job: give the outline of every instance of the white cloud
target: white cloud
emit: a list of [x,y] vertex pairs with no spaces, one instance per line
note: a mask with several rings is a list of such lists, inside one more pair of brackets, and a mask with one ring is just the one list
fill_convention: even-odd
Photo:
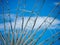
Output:
[[57,5],[60,4],[60,2],[56,2],[53,4]]
[[[45,19],[47,17],[38,17],[38,20],[37,18],[36,24],[33,30],[37,29],[39,26],[40,24],[41,26],[41,24]],[[60,24],[60,20],[56,19],[50,27],[49,29],[55,29],[57,26],[57,30],[59,28],[60,30],[60,26],[57,24]],[[36,17],[31,17],[30,21],[28,23],[26,28],[27,30],[31,30],[32,27],[34,23],[34,21]],[[22,18],[20,17],[18,17],[16,24],[16,29],[21,29],[22,22]],[[48,17],[48,18],[44,24],[42,25],[41,29],[42,29],[49,25],[49,21],[50,23],[53,19],[53,17]],[[9,29],[10,25],[9,21],[8,23],[7,21],[6,23],[5,26],[6,24],[6,29]],[[29,17],[24,17],[24,27],[26,23]],[[4,29],[4,24],[2,24],[4,23],[0,24],[0,29]],[[12,27],[14,27],[14,23],[16,22],[12,22]]]

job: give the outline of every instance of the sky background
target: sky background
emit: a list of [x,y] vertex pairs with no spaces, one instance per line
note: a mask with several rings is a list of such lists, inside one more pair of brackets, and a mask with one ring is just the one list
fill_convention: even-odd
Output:
[[[44,20],[48,15],[49,14],[50,14],[50,18],[49,16],[48,18],[44,24],[42,26],[40,30],[39,28],[39,30],[36,34],[34,38],[35,39],[37,39],[44,29],[46,27],[50,24],[48,23],[51,22],[57,14],[58,16],[52,24],[47,30],[42,37],[37,43],[37,45],[41,42],[50,37],[54,34],[57,34],[55,33],[60,32],[60,14],[57,13],[60,13],[60,5],[51,13],[50,13],[52,9],[54,9],[56,5],[58,5],[59,2],[60,4],[60,0],[45,0],[43,5],[43,2],[42,4],[43,0],[26,0],[26,2],[23,0],[17,1],[19,0],[8,0],[8,4],[7,5],[6,0],[2,0],[1,2],[0,0],[0,33],[2,30],[2,35],[4,32],[4,24],[2,12],[3,12],[2,7],[3,5],[4,9],[4,10],[5,24],[6,22],[5,26],[6,24],[6,30],[8,30],[10,25],[9,22],[9,20],[8,13],[9,15],[8,11],[8,7],[10,9],[10,13],[12,24],[13,29],[14,27],[14,23],[16,15],[16,13],[18,13],[18,17],[16,27],[16,29],[21,30],[22,20],[21,16],[23,15],[24,17],[24,27],[26,23],[26,22],[30,15],[32,15],[30,20],[26,28],[26,30],[31,31],[32,26],[36,17],[36,15],[34,14],[29,13],[33,10],[35,13],[39,13],[38,20],[37,18],[36,24],[33,30],[33,33],[38,27]],[[58,40],[52,45],[59,45],[60,44],[60,40]],[[60,34],[59,35],[54,37],[57,37],[53,39],[51,37],[51,40],[49,41],[54,40],[58,38]],[[48,45],[50,42],[47,43],[46,44],[44,43],[45,44],[43,45]],[[24,9],[24,4],[26,4],[25,8]],[[42,8],[40,7],[42,5],[44,6]],[[20,2],[19,6],[18,3],[18,2]],[[36,7],[33,6],[36,4]],[[19,10],[16,9],[19,7]],[[40,9],[40,10],[39,11],[39,9]],[[25,11],[25,12],[24,13],[24,11]]]

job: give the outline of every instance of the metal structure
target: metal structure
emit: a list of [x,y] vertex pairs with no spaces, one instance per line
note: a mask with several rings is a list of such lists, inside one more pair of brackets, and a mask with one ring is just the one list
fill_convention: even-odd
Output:
[[[48,15],[44,20],[40,26],[39,24],[39,27],[32,33],[33,30],[36,24],[38,18],[40,14],[40,12],[42,9],[46,1],[47,0],[42,0],[42,5],[38,7],[40,8],[38,9],[36,13],[34,10],[37,6],[37,3],[41,0],[36,0],[36,1],[31,11],[25,9],[25,8],[26,8],[26,0],[22,0],[24,1],[23,7],[24,9],[23,9],[20,9],[20,0],[18,0],[17,12],[16,13],[15,18],[14,27],[13,29],[12,22],[10,12],[9,1],[8,0],[4,0],[6,4],[7,8],[8,7],[7,10],[9,21],[10,26],[9,27],[8,33],[6,33],[7,29],[6,31],[6,24],[5,26],[6,23],[4,11],[5,12],[4,8],[5,9],[6,8],[3,4],[1,7],[2,9],[2,13],[4,24],[4,34],[5,36],[2,35],[2,32],[0,32],[0,40],[2,40],[3,44],[0,45],[36,45],[39,40],[40,39],[41,39],[43,35],[44,35],[47,30],[52,24],[55,20],[60,14],[59,11],[56,15],[54,14],[56,16],[54,18],[50,23],[49,21],[49,25],[43,29],[43,32],[39,35],[37,39],[34,39],[34,37],[38,31],[39,31],[42,26],[46,21],[48,18],[49,17],[50,17],[52,13],[54,13],[54,12],[60,5],[60,3],[53,8]],[[60,34],[60,32],[59,32],[55,34],[54,34],[49,38],[39,43],[38,45],[44,45],[44,43],[49,42],[51,38],[55,39],[48,44],[51,45],[55,42],[55,41],[59,39],[60,41],[60,37],[59,37],[56,39],[54,38],[58,36],[55,36]],[[22,18],[21,28],[21,32],[16,30],[17,21],[19,14],[18,10],[19,12],[20,10],[22,14],[21,18]],[[36,17],[34,20],[34,22],[32,27],[30,31],[31,32],[26,31],[26,28],[32,16],[33,13]],[[24,14],[25,12],[30,13],[30,15],[27,21],[26,22],[25,27],[24,24]],[[14,38],[15,33],[16,31],[16,38]],[[0,0],[0,4],[2,4],[2,0]],[[20,36],[18,38],[18,33],[20,33]],[[10,36],[12,33],[12,39]],[[26,40],[26,35],[28,38]],[[26,34],[31,33],[28,35]],[[24,32],[25,32],[25,33],[24,34]]]

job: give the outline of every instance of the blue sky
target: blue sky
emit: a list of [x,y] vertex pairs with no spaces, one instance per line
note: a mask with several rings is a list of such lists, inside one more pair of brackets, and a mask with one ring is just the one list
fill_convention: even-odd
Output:
[[[60,0],[47,0],[44,3],[43,7],[40,9],[40,6],[42,5],[43,0],[26,0],[26,2],[24,2],[24,0],[20,0],[20,4],[18,5],[17,1],[18,2],[18,0],[8,0],[8,4],[10,9],[11,22],[12,21],[12,27],[14,27],[14,21],[15,21],[16,13],[18,12],[19,14],[18,14],[17,25],[16,25],[16,29],[21,30],[21,24],[23,24],[21,22],[22,20],[21,17],[19,17],[23,15],[24,16],[24,26],[25,26],[27,20],[30,15],[33,15],[31,16],[32,18],[30,20],[27,26],[26,29],[30,31],[34,21],[35,20],[36,16],[35,14],[32,14],[30,13],[33,10],[36,13],[38,12],[40,14],[37,20],[36,24],[33,30],[35,31],[35,29],[37,29],[40,23],[41,24],[48,15],[50,13],[50,17],[48,17],[47,21],[42,26],[41,29],[39,29],[39,31],[36,33],[36,36],[34,37],[34,39],[37,39],[46,26],[50,24],[48,22],[51,22],[51,20],[53,20],[54,19],[55,15],[58,15],[58,17],[56,19],[53,24],[49,27],[48,30],[45,32],[44,36],[38,41],[37,45],[39,44],[39,42],[43,41],[44,40],[50,37],[54,34],[58,32],[60,32],[60,14],[57,14],[58,12],[60,12],[60,5],[54,11],[53,13],[50,13],[52,9],[54,9],[54,8],[58,3],[60,3]],[[9,29],[9,19],[7,15],[8,15],[8,8],[5,0],[3,0],[0,2],[0,31],[4,30],[4,25],[3,24],[4,22],[3,22],[3,16],[2,16],[2,12],[3,11],[1,7],[4,6],[4,16],[5,16],[5,20],[6,20],[6,30],[8,30]],[[56,43],[54,43],[53,45],[59,45],[59,40],[58,41],[56,41]],[[19,9],[21,10],[17,11],[17,8],[19,6]],[[24,9],[24,4],[26,3],[26,5]],[[34,8],[35,3],[36,4],[36,7]],[[23,12],[22,10],[25,10],[25,12]],[[57,38],[56,39],[59,38],[56,36]],[[48,43],[47,44],[49,44],[50,42]],[[2,33],[4,33],[2,32]],[[40,10],[39,9],[40,9]],[[7,26],[8,25],[8,26]],[[58,43],[57,43],[58,42]],[[45,45],[46,45],[46,44]]]

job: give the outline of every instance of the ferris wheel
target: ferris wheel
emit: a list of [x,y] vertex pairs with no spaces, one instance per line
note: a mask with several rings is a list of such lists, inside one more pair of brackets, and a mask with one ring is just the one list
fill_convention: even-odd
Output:
[[[47,10],[48,10],[46,7],[46,11],[44,6],[46,5],[51,8],[52,7],[48,4],[46,4],[47,0],[11,0],[13,1],[7,0],[0,0],[0,7],[2,11],[0,11],[1,14],[0,15],[1,16],[2,16],[1,22],[2,20],[3,22],[3,24],[0,24],[0,28],[1,26],[4,28],[0,29],[0,45],[54,45],[52,44],[56,45],[54,43],[59,40],[60,42],[60,30],[58,29],[59,30],[57,33],[56,28],[58,27],[55,27],[53,31],[52,29],[50,28],[54,26],[54,22],[58,19],[56,18],[60,16],[60,11],[59,13],[60,9],[59,10],[60,3],[56,3],[58,4],[54,6],[53,7],[49,12],[48,15],[45,16],[44,14],[45,17],[44,18],[41,14],[43,10],[44,11],[45,10],[47,14]],[[13,5],[13,6],[11,6],[11,3]],[[4,32],[1,31],[2,29],[3,31]],[[14,5],[13,4],[17,4],[15,5]]]

